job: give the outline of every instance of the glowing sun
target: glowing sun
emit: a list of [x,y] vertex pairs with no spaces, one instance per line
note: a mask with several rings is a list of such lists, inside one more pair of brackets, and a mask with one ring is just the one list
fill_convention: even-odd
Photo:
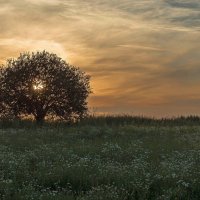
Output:
[[33,85],[33,89],[36,90],[40,90],[44,89],[44,84],[40,82],[42,81],[36,81]]

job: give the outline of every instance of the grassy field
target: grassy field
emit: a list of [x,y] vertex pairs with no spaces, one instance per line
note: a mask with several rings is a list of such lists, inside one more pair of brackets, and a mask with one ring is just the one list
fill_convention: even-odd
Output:
[[39,126],[29,122],[0,122],[0,200],[61,200],[165,200],[169,199],[176,200],[200,200],[200,120],[196,117],[157,120],[125,116],[123,117],[111,117],[94,117],[86,120],[77,125],[55,124],[46,124]]

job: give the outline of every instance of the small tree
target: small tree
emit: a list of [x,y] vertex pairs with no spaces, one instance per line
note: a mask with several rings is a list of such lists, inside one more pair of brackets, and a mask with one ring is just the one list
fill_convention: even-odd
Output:
[[80,69],[70,65],[60,58],[55,54],[44,51],[43,52],[29,53],[23,53],[16,59],[11,59],[7,61],[7,64],[0,69],[0,109],[1,115],[7,113],[12,116],[19,117],[30,115],[34,116],[35,120],[39,122],[43,121],[46,116],[58,117],[67,121],[76,120],[84,117],[87,112],[87,97],[91,92],[89,84],[90,77],[80,70]]

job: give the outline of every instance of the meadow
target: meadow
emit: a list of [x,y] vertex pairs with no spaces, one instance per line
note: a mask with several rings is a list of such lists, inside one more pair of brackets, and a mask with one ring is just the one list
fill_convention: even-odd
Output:
[[158,120],[149,118],[125,116],[105,116],[103,117],[91,117],[75,125],[70,125],[63,123],[46,123],[42,125],[38,125],[32,122],[24,121],[0,121],[0,199],[5,200],[200,200],[200,119],[197,117],[183,117],[171,119],[160,119]]

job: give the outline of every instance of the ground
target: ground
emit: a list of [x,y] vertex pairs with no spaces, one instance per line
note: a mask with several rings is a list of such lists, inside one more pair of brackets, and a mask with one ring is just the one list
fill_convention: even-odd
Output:
[[66,200],[151,200],[163,200],[167,199],[196,200],[200,200],[200,126],[194,125],[152,125],[128,123],[121,125],[109,124],[89,125],[85,124],[74,126],[65,125],[59,126],[27,126],[29,127],[13,126],[1,127],[0,132],[0,199],[5,200]]

